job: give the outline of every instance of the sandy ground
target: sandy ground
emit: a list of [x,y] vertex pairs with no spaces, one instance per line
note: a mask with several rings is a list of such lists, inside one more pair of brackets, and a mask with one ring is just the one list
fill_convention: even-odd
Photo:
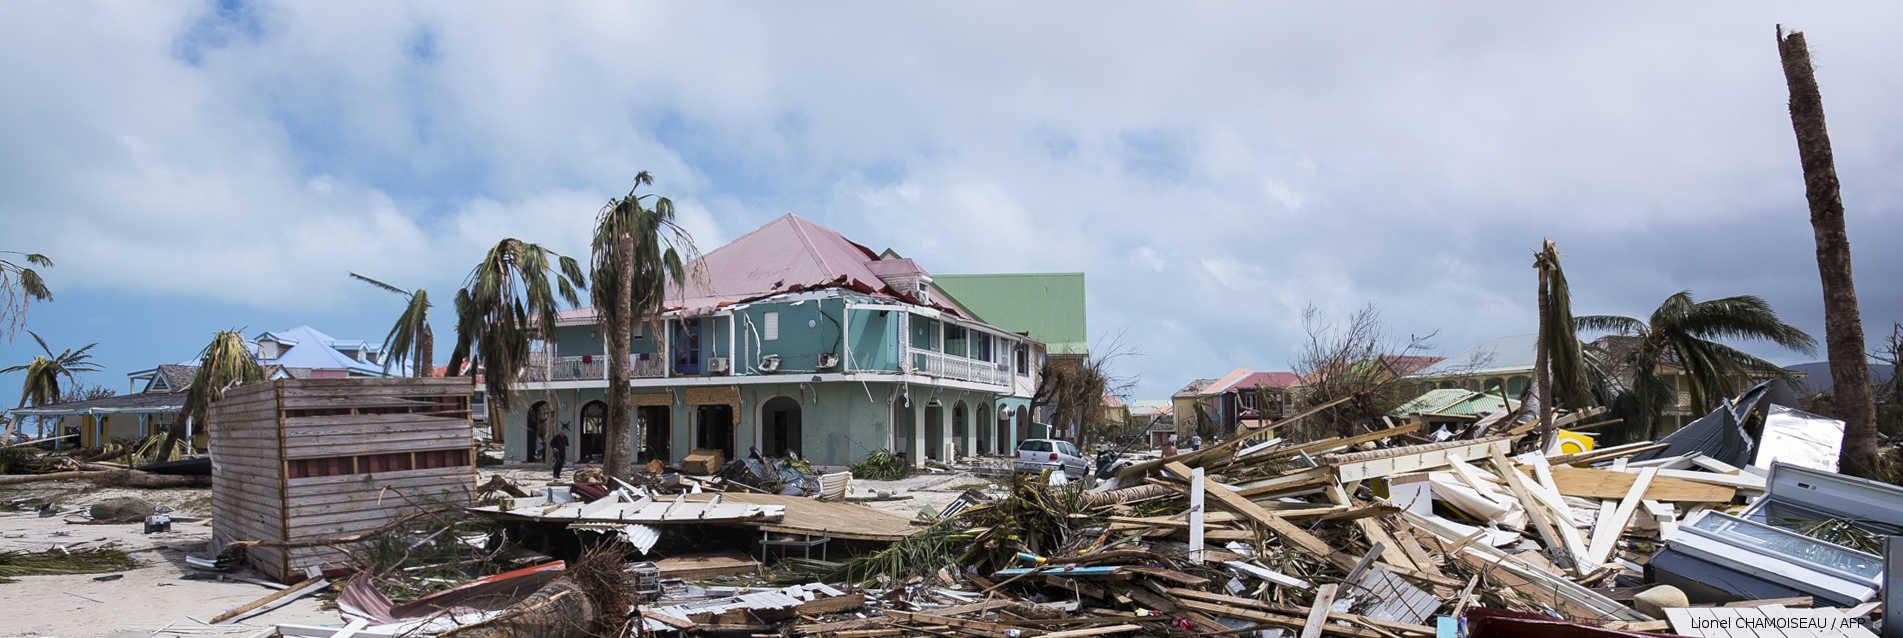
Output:
[[[319,597],[308,597],[233,625],[207,626],[202,621],[272,592],[268,588],[248,583],[182,580],[182,576],[193,571],[182,560],[188,552],[197,552],[210,536],[209,519],[196,523],[175,523],[171,532],[145,535],[139,523],[107,525],[69,524],[64,519],[85,520],[88,505],[107,497],[129,495],[177,508],[180,515],[208,516],[210,489],[137,490],[116,488],[92,489],[89,483],[50,482],[0,487],[0,501],[26,496],[58,496],[62,515],[43,519],[33,512],[0,512],[0,551],[43,551],[58,545],[81,548],[111,545],[130,553],[140,566],[111,581],[95,581],[96,575],[28,576],[0,587],[0,636],[114,637],[250,635],[279,622],[321,625],[342,624],[335,610],[325,610]],[[238,574],[263,579],[255,572],[243,571]]]
[[[129,552],[140,564],[115,579],[100,582],[97,575],[30,576],[0,586],[0,636],[105,637],[190,636],[251,636],[278,623],[341,625],[339,615],[321,597],[311,596],[232,625],[210,626],[203,621],[272,592],[267,588],[249,583],[184,580],[183,575],[196,572],[182,561],[187,553],[198,553],[210,536],[210,489],[97,488],[86,482],[50,482],[0,487],[0,502],[28,496],[55,498],[61,515],[43,519],[33,512],[0,512],[0,551],[44,551],[61,544],[73,548],[112,546]],[[882,493],[909,498],[864,502],[867,506],[905,517],[917,516],[922,509],[941,510],[967,488],[984,488],[990,481],[964,472],[927,472],[896,481],[854,481],[849,494],[856,498]],[[133,496],[178,510],[174,515],[201,517],[197,522],[176,522],[170,532],[144,535],[140,523],[97,525],[65,522],[87,519],[86,510],[93,503],[115,496]],[[481,481],[498,474],[529,488],[540,488],[551,479],[544,466],[511,465],[481,468]],[[237,575],[263,579],[256,571],[244,570]]]

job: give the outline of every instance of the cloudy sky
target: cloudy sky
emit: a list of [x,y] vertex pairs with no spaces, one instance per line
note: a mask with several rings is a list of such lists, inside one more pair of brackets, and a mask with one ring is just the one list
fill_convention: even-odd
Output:
[[[339,336],[381,339],[402,300],[346,278],[354,270],[447,298],[486,245],[510,235],[581,255],[595,210],[642,169],[653,172],[702,246],[716,246],[786,211],[808,216],[874,248],[893,247],[938,272],[1086,271],[1091,336],[1137,352],[1121,364],[1146,399],[1233,368],[1286,369],[1301,343],[1300,311],[1310,303],[1335,316],[1372,302],[1395,337],[1433,332],[1443,353],[1534,327],[1532,252],[1544,237],[1559,242],[1580,313],[1644,314],[1670,292],[1764,295],[1790,320],[1822,337],[1821,294],[1773,28],[1783,22],[1810,35],[1841,173],[1866,327],[1875,339],[1903,315],[1903,119],[1894,115],[1903,91],[1895,32],[1903,5],[1709,6],[1595,3],[1561,12],[1516,3],[1460,3],[1457,14],[1418,4],[1151,4],[893,3],[447,4],[343,3],[0,3],[0,248],[50,254],[56,302],[33,307],[28,323],[59,348],[96,341],[106,371],[87,380],[125,391],[124,372],[190,357],[214,329],[259,331],[308,323]],[[0,362],[15,363],[37,350],[24,334],[0,346]],[[1822,357],[1759,350],[1786,363]]]

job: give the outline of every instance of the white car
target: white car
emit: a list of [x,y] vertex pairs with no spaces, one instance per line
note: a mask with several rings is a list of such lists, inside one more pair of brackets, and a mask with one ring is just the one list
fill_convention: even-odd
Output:
[[1046,469],[1061,469],[1070,480],[1077,481],[1084,480],[1088,472],[1088,462],[1074,445],[1067,441],[1052,439],[1026,439],[1019,444],[1013,464],[1014,471],[1039,473]]

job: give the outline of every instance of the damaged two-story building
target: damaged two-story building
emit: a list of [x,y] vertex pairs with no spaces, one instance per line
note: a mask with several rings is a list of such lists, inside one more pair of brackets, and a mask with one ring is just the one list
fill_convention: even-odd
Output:
[[[1029,412],[1046,346],[1032,338],[985,322],[934,283],[933,276],[913,260],[876,252],[808,219],[788,214],[700,257],[684,286],[670,286],[661,319],[636,330],[628,353],[633,377],[627,389],[635,407],[637,459],[676,462],[695,448],[719,449],[730,458],[754,448],[771,457],[796,452],[816,464],[843,466],[881,448],[905,455],[914,463],[1013,450],[1019,440],[1038,436]],[[544,460],[548,438],[560,427],[568,427],[571,461],[598,458],[605,452],[608,392],[606,343],[593,308],[561,312],[553,338],[540,342],[511,411],[503,415],[505,453],[510,460]]]

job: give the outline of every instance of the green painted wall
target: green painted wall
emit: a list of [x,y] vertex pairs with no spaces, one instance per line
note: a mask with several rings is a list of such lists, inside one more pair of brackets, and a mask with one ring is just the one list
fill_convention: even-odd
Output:
[[[596,325],[558,326],[556,330],[558,356],[601,355],[605,350],[605,337]],[[648,327],[638,327],[634,333],[635,337],[630,345],[630,353],[654,353],[659,351],[659,343],[650,337]]]
[[885,312],[883,317],[880,311],[868,310],[855,310],[848,313],[848,338],[851,355],[851,369],[858,370],[898,371],[900,361],[898,353],[899,343],[898,336],[900,312]]
[[[781,359],[779,374],[816,372],[819,354],[831,354],[836,357],[843,353],[842,326],[840,319],[844,310],[844,301],[839,299],[806,300],[796,306],[792,303],[767,303],[753,305],[735,313],[736,322],[741,326],[739,358],[735,362],[736,370],[743,374],[767,374],[753,369],[765,355],[778,355]],[[777,338],[767,339],[769,315],[777,315]],[[823,372],[838,372],[837,367]]]
[[[897,432],[893,430],[895,417],[891,399],[900,388],[897,384],[844,382],[806,383],[790,380],[786,383],[738,385],[741,402],[734,442],[736,454],[746,455],[750,447],[764,447],[761,406],[775,397],[786,397],[799,402],[801,427],[797,449],[814,464],[844,466],[875,450],[892,448],[911,456],[916,410],[927,410],[927,457],[937,458],[947,437],[958,442],[959,455],[970,449],[962,437],[976,436],[980,454],[999,448],[993,437],[1009,437],[1009,423],[1000,433],[996,411],[1002,406],[1016,406],[1022,401],[987,393],[910,385],[914,406],[897,408]],[[506,458],[516,461],[526,458],[527,411],[538,401],[550,401],[556,405],[555,428],[566,421],[570,426],[570,461],[581,457],[579,414],[586,402],[606,399],[604,388],[590,389],[522,392],[513,410],[504,415]],[[675,397],[669,413],[670,462],[677,462],[692,449],[696,412],[694,406],[685,405],[685,388],[642,389],[638,392],[670,391]],[[952,420],[959,403],[965,404],[969,429]],[[1031,438],[1030,428],[1019,426],[1016,439]],[[1016,440],[1004,440],[1003,450],[1013,448]],[[927,407],[934,398],[940,406]]]

